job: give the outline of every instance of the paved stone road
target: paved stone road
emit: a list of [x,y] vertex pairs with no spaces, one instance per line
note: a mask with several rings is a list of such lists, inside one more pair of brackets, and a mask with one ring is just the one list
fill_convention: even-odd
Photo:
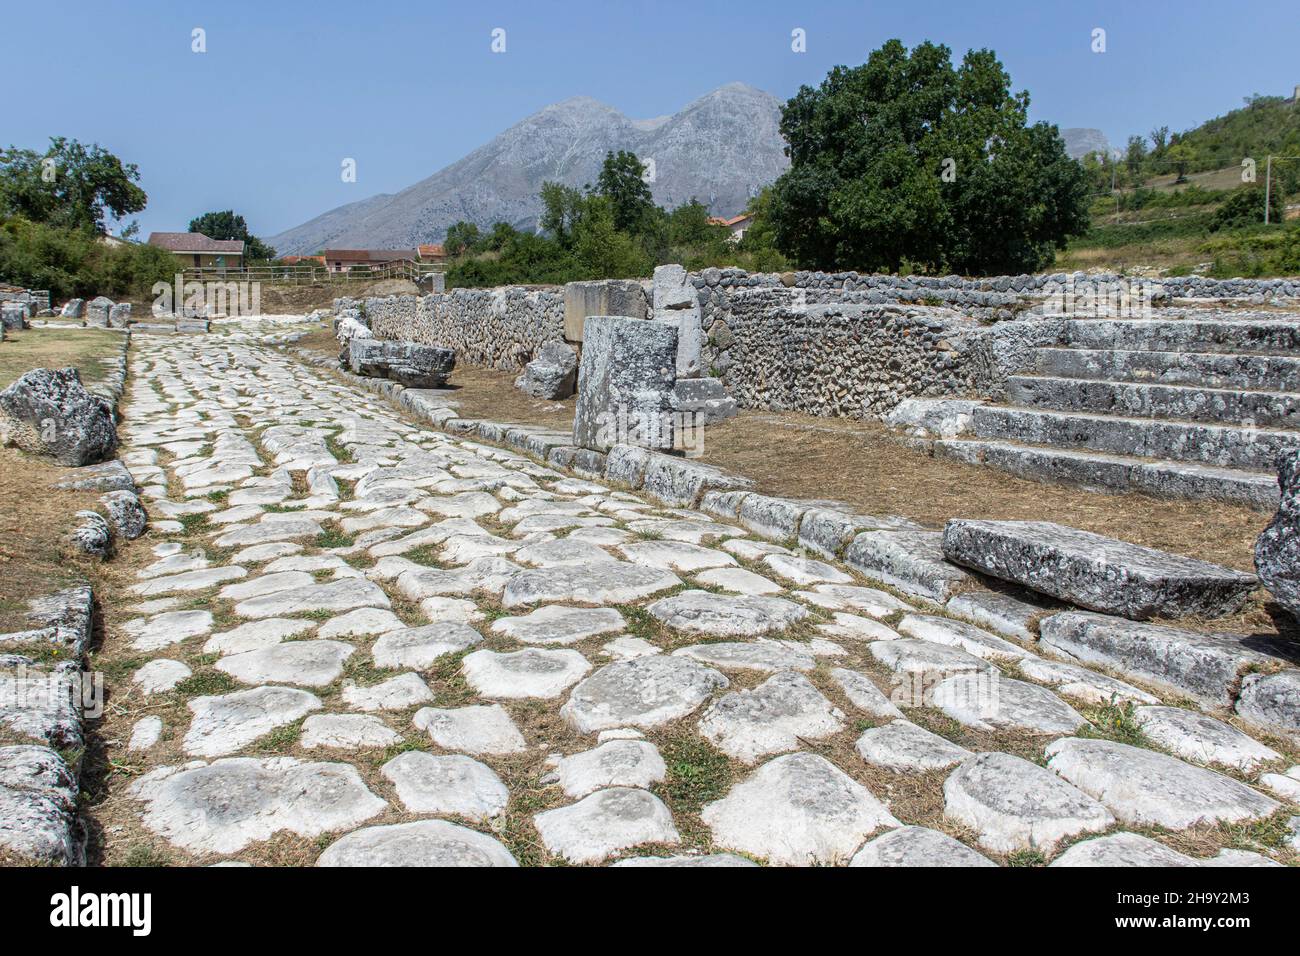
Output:
[[[147,838],[177,861],[265,861],[258,848],[289,838],[293,861],[320,865],[590,863],[618,860],[620,865],[913,864],[987,866],[1023,855],[1065,864],[1195,864],[1227,843],[1213,824],[1286,820],[1300,794],[1295,742],[1258,739],[1202,713],[1167,706],[1146,690],[917,607],[834,566],[751,537],[742,529],[554,471],[518,454],[416,426],[382,402],[247,336],[135,336],[123,456],[151,502],[153,555],[127,593],[112,595],[104,660],[129,660],[112,701],[123,726],[110,757],[139,772],[112,776],[108,806],[126,810],[106,840]],[[1215,865],[1269,862],[1231,848],[1211,859]]]

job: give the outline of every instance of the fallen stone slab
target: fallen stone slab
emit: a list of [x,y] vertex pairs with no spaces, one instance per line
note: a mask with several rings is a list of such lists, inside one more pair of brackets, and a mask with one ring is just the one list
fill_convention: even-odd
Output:
[[874,831],[901,826],[878,798],[819,754],[797,753],[774,758],[730,790],[726,797],[705,805],[700,817],[711,830],[716,845],[742,852],[777,865],[801,866],[844,863]]
[[59,369],[38,368],[26,373],[0,392],[0,430],[5,442],[30,453],[52,456],[63,465],[77,467],[101,462],[113,457],[117,447],[116,425],[112,408],[106,400],[90,393],[83,386],[77,368]]
[[856,749],[864,761],[871,765],[898,772],[910,772],[944,770],[956,765],[971,755],[970,751],[904,719],[896,719],[885,725],[867,729],[857,740]]
[[1207,715],[1182,708],[1159,706],[1145,706],[1134,709],[1134,719],[1145,737],[1158,746],[1189,762],[1205,765],[1219,765],[1234,768],[1244,773],[1252,773],[1262,764],[1282,759],[1282,755],[1232,726]]
[[514,384],[516,388],[533,397],[551,400],[562,400],[574,394],[576,387],[578,360],[576,352],[566,343],[558,341],[548,341],[541,345]]
[[386,378],[410,388],[433,389],[442,387],[455,366],[455,354],[454,350],[407,341],[398,341],[356,337],[351,340],[348,347],[348,365],[354,374],[370,377]]
[[1040,638],[1042,645],[1076,660],[1107,667],[1186,694],[1202,702],[1220,706],[1232,706],[1243,677],[1251,670],[1275,668],[1278,659],[1253,649],[1241,635],[1194,632],[1088,612],[1063,612],[1043,620]]
[[647,788],[665,779],[668,770],[657,748],[646,740],[614,739],[601,744],[594,749],[563,758],[556,767],[556,779],[568,797],[579,798],[605,787],[626,787]]
[[807,609],[781,598],[750,596],[738,596],[691,590],[657,601],[645,609],[657,619],[678,630],[715,636],[757,636],[781,630],[807,617]]
[[853,867],[996,867],[995,863],[959,841],[941,832],[918,826],[906,826],[886,833],[867,842],[848,864]]
[[416,822],[368,827],[350,833],[326,849],[317,860],[318,867],[409,867],[430,868],[453,867],[515,867],[519,864],[500,842],[480,832],[442,820],[424,820]]
[[728,679],[718,671],[683,657],[652,655],[614,663],[603,667],[574,687],[567,702],[560,710],[560,716],[580,733],[593,733],[605,729],[628,727],[653,728],[684,716],[694,711],[716,690],[730,685]]
[[100,464],[82,466],[75,474],[58,482],[56,487],[77,490],[108,492],[113,491],[135,491],[136,484],[132,474],[121,460],[114,459]]
[[1048,767],[1066,781],[1100,801],[1121,820],[1132,825],[1155,825],[1178,831],[1200,824],[1234,823],[1265,818],[1281,807],[1280,803],[1231,778],[1160,753],[1112,741],[1072,738],[1057,741],[1047,747]]
[[480,762],[462,755],[437,756],[421,751],[408,751],[385,763],[381,769],[383,776],[394,784],[399,801],[411,812],[461,816],[474,821],[484,821],[503,813],[509,801],[509,792],[495,772]]
[[827,700],[806,677],[796,673],[777,673],[755,689],[724,694],[706,710],[699,723],[699,733],[730,756],[751,765],[767,755],[798,749],[802,740],[819,740],[837,733],[845,726],[842,713]]
[[672,389],[676,379],[677,329],[672,325],[611,315],[589,316],[583,324],[583,343],[572,441],[579,447],[606,452],[619,443],[658,449],[672,449],[674,438],[671,410]]
[[681,839],[667,807],[657,797],[645,790],[626,787],[613,787],[595,792],[575,804],[537,814],[533,820],[543,843],[549,851],[574,863],[595,863],[621,850],[644,844],[678,844]]
[[233,853],[285,831],[307,838],[354,827],[384,811],[386,803],[367,789],[356,769],[347,764],[302,762],[292,757],[253,758],[240,757],[159,768],[130,785],[129,794],[146,805],[141,819],[145,827],[177,847],[195,853]]
[[1236,612],[1258,584],[1256,577],[1208,563],[1044,521],[982,521],[955,519],[946,524],[943,539],[944,553],[950,561],[1083,607],[1136,620],[1193,615],[1216,617]]
[[1009,854],[1020,850],[1035,850],[1048,854],[1063,840],[1080,834],[1103,831],[1114,825],[1115,819],[1109,810],[1095,799],[1054,774],[1024,759],[1006,753],[986,752],[967,758],[944,782],[945,816],[974,829],[980,846],[993,852]]

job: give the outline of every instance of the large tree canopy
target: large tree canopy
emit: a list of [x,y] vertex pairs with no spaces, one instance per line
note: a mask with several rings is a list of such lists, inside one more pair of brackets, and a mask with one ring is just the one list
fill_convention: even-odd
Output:
[[123,164],[119,158],[95,144],[88,147],[75,140],[53,136],[49,149],[43,154],[15,147],[0,151],[0,216],[14,216],[60,228],[92,230],[101,233],[106,231],[105,219],[109,216],[119,220],[145,209],[147,195],[136,183],[140,177],[136,164]]
[[1087,184],[1082,168],[1067,156],[1055,126],[1027,123],[1028,94],[1011,94],[1009,77],[991,50],[970,51],[955,69],[948,47],[923,42],[909,53],[899,40],[889,40],[859,68],[835,67],[817,89],[805,86],[784,106],[781,126],[792,165],[775,183],[768,212],[778,247],[805,268],[897,271],[902,266],[975,274],[1033,271],[1050,263],[1056,248],[1087,229]]
[[205,213],[191,220],[188,227],[189,232],[197,232],[216,240],[239,240],[245,242],[245,252],[247,260],[270,260],[276,257],[275,250],[250,233],[244,218],[230,210]]

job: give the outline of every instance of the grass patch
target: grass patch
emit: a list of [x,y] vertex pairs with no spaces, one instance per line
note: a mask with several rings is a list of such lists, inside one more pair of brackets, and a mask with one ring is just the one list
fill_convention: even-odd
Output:
[[355,541],[355,535],[347,534],[335,528],[326,528],[316,537],[315,546],[321,549],[332,549],[352,546]]
[[206,668],[194,672],[190,677],[179,682],[175,688],[176,692],[185,696],[209,696],[227,693],[234,690],[237,685],[233,677],[214,668]]
[[1119,703],[1113,701],[1098,707],[1084,708],[1083,713],[1093,726],[1081,728],[1078,735],[1082,737],[1089,737],[1110,740],[1135,746],[1147,746],[1147,741],[1134,717],[1135,708],[1131,701]]

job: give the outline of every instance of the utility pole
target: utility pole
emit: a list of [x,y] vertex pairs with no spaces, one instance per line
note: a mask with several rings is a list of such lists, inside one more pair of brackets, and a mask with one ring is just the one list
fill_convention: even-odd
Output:
[[1270,153],[1267,157],[1266,168],[1266,183],[1265,200],[1264,223],[1269,225],[1270,219],[1271,181],[1271,162],[1273,157]]

